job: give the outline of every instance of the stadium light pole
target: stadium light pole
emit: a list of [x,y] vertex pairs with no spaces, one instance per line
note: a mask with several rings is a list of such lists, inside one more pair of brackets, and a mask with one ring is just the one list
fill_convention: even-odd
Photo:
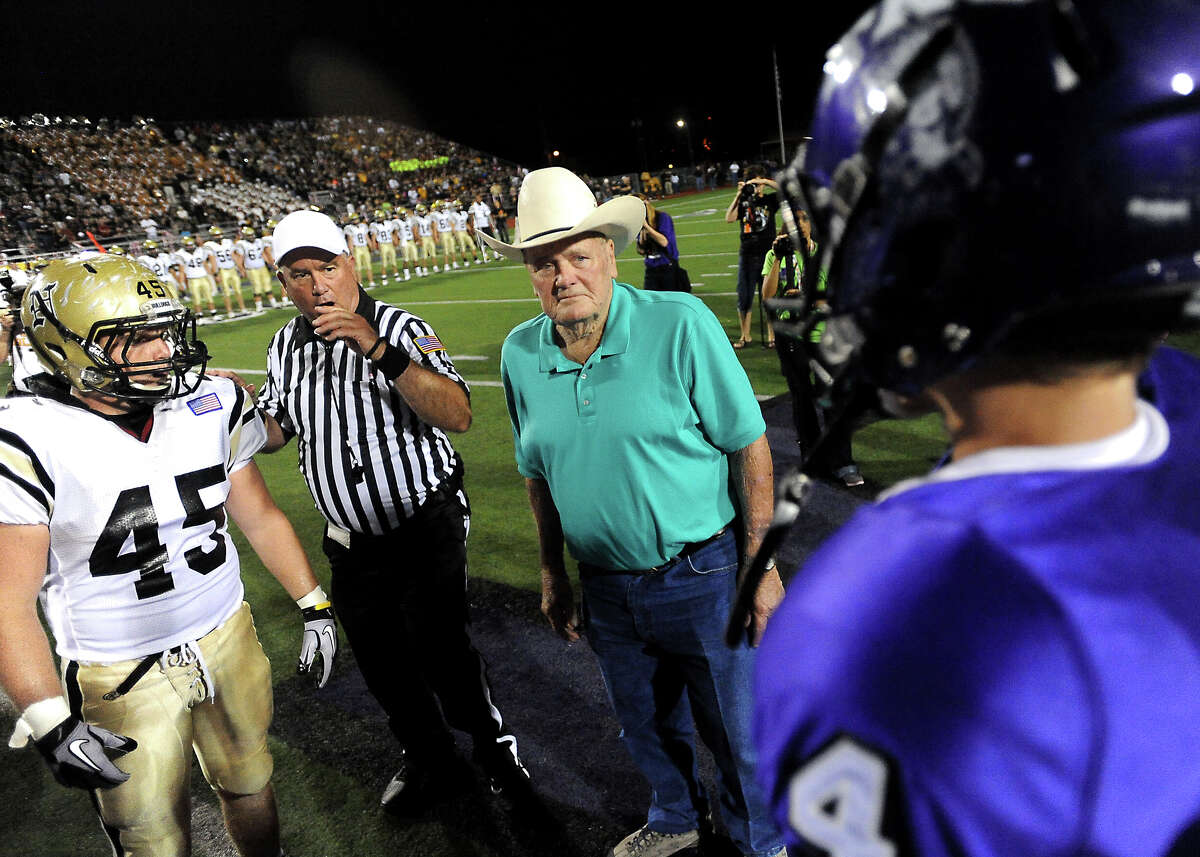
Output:
[[691,139],[690,124],[684,118],[676,119],[675,124],[677,128],[684,129],[689,153],[689,160],[690,166],[694,171],[695,165],[695,161]]

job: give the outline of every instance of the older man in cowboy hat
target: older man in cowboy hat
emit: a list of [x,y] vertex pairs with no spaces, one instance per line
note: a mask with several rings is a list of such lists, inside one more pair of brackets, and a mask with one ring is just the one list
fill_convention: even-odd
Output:
[[[781,854],[782,842],[754,781],[748,716],[753,648],[727,649],[722,640],[743,558],[756,552],[773,509],[771,460],[760,409],[719,322],[700,301],[686,294],[641,291],[616,281],[616,256],[637,234],[645,220],[644,203],[629,196],[598,206],[584,182],[565,169],[554,167],[529,173],[518,196],[517,241],[511,245],[484,235],[494,250],[525,263],[544,313],[512,330],[502,349],[502,375],[513,428],[518,469],[525,477],[540,541],[543,610],[557,634],[573,641],[582,631],[563,557],[564,543],[579,564],[587,638],[597,656],[630,753],[654,790],[646,825],[615,846],[611,855],[670,855],[696,844],[708,808],[694,765],[693,732],[697,728],[717,761],[723,819],[733,841],[745,855]],[[783,591],[773,570],[758,589],[750,637],[756,641]]]

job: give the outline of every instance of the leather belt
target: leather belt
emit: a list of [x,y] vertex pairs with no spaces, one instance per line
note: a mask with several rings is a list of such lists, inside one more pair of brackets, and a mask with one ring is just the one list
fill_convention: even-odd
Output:
[[621,575],[647,575],[660,573],[720,538],[729,530],[729,524],[722,527],[712,535],[700,541],[686,543],[677,555],[659,565],[645,569],[623,570],[617,570],[607,569],[584,562],[579,563],[580,576]]

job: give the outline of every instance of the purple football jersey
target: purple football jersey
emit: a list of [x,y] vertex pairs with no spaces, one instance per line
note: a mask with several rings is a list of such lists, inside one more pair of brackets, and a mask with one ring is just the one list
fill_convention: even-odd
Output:
[[761,781],[790,843],[836,857],[1044,855],[1135,856],[1200,854],[1200,399],[1200,362],[1175,350],[1159,349],[1142,380],[1137,424],[1117,439],[1068,447],[993,450],[958,461],[863,508],[797,572],[761,646],[756,681],[756,733]]

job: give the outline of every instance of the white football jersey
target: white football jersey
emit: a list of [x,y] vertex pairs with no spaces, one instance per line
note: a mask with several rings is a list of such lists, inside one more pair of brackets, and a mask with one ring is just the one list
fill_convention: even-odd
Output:
[[431,215],[425,215],[423,216],[416,216],[415,219],[417,226],[417,230],[420,237],[432,237],[432,227],[433,219]]
[[371,224],[371,229],[378,244],[392,244],[395,230],[394,220],[387,219],[382,221]]
[[211,249],[218,262],[219,269],[230,269],[235,268],[235,261],[233,256],[234,244],[232,240],[228,238],[224,238],[220,242],[214,241],[206,242],[205,246]]
[[136,257],[136,261],[154,272],[157,278],[161,280],[168,280],[169,276],[168,270],[159,260],[160,256],[140,255]]
[[491,224],[491,212],[489,207],[485,203],[477,202],[470,206],[469,211],[474,219],[474,225],[477,230],[489,228]]
[[413,240],[413,228],[408,219],[397,218],[392,221],[393,227],[398,235],[401,244],[406,243]]
[[205,261],[212,253],[207,245],[197,247],[192,251],[182,248],[176,251],[176,256],[185,269],[185,274],[188,279],[207,278],[208,272],[205,266]]
[[452,214],[454,225],[454,230],[457,232],[468,232],[468,222],[469,214],[465,211],[457,211]]
[[436,220],[436,223],[439,233],[445,233],[451,231],[453,218],[448,212],[443,210],[439,210],[432,213],[432,217]]
[[252,241],[247,239],[240,239],[235,248],[243,254],[243,264],[248,269],[253,269],[262,268],[267,265],[263,256],[263,239],[257,238]]
[[228,379],[209,378],[192,395],[157,403],[148,439],[144,443],[90,409],[48,397],[5,399],[0,409],[0,522],[49,526],[51,547],[40,600],[60,658],[107,663],[146,656],[204,636],[239,609],[243,596],[238,553],[227,530],[224,505],[230,490],[230,475],[245,466],[266,441],[266,430],[252,400]]
[[346,226],[343,231],[344,235],[350,237],[354,247],[369,247],[368,237],[369,233],[369,227],[365,224],[352,224]]

